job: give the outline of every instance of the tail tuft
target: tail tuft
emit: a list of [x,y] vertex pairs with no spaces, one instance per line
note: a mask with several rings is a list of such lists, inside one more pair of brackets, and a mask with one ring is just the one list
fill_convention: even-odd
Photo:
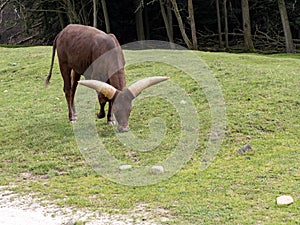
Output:
[[45,80],[45,87],[47,88],[50,82],[51,75],[48,75]]

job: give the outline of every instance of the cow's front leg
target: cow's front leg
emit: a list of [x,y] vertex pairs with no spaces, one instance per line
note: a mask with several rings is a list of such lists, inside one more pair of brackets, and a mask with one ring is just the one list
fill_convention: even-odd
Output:
[[105,113],[105,107],[107,100],[104,95],[103,95],[100,93],[98,93],[98,98],[100,106],[100,110],[98,114],[97,115],[97,116],[99,119],[104,118],[106,114]]
[[115,124],[115,121],[112,114],[112,103],[113,102],[109,101],[109,105],[107,117],[107,123],[113,125]]

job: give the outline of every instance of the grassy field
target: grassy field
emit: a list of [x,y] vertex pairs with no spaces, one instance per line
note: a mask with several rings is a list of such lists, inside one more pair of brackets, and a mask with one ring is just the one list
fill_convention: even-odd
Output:
[[[62,79],[56,62],[50,86],[45,90],[44,80],[49,70],[51,47],[28,47],[26,48],[0,48],[0,185],[21,193],[34,193],[38,198],[50,200],[61,206],[65,205],[112,213],[125,213],[142,204],[147,210],[162,209],[168,212],[168,220],[165,224],[300,224],[300,202],[300,95],[300,55],[269,55],[196,52],[210,67],[214,76],[218,81],[224,96],[227,120],[224,140],[214,160],[208,168],[202,171],[199,170],[200,162],[205,149],[210,131],[210,106],[203,92],[191,78],[177,69],[165,64],[150,62],[136,65],[132,64],[126,68],[128,85],[139,78],[150,76],[167,76],[187,92],[195,106],[199,122],[198,145],[190,161],[172,177],[156,184],[138,187],[122,185],[111,181],[96,173],[85,160],[78,148],[72,126],[68,121],[67,107],[62,88]],[[166,134],[158,148],[148,152],[136,151],[126,148],[115,135],[114,128],[106,125],[105,120],[97,120],[97,130],[104,144],[113,156],[130,164],[140,166],[152,164],[170,155],[180,136],[180,120],[175,109],[166,100],[157,98],[151,99],[146,98],[135,103],[130,119],[131,130],[137,137],[146,139],[150,133],[148,126],[149,120],[158,115],[166,122]],[[276,197],[285,194],[292,195],[295,201],[292,205],[280,207],[275,204]],[[237,150],[249,143],[253,149],[244,155],[237,154]],[[160,215],[153,213],[153,219],[159,220]],[[140,52],[129,52],[139,57]]]

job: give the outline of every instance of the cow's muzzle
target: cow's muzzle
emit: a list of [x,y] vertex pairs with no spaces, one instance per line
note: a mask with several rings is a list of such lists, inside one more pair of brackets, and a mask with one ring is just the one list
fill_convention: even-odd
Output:
[[129,126],[121,126],[119,125],[117,129],[119,133],[120,132],[128,132],[129,130]]

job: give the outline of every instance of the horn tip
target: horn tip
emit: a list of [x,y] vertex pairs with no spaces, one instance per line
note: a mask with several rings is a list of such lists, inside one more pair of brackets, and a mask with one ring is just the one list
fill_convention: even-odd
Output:
[[90,83],[90,80],[81,80],[76,82],[78,82],[78,84],[86,86],[87,85]]
[[164,81],[170,79],[170,77],[166,76],[159,76],[156,78],[162,81]]

